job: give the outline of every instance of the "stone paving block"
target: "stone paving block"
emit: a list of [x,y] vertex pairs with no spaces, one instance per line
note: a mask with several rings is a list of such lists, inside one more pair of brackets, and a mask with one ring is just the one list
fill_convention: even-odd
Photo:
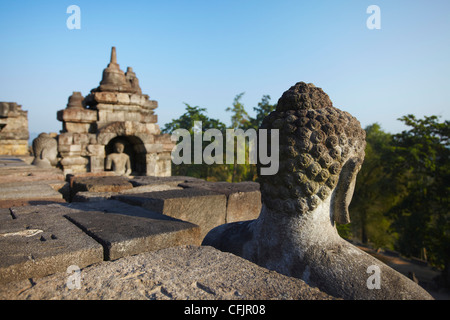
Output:
[[178,184],[183,183],[194,181],[204,181],[202,180],[197,178],[185,176],[170,176],[166,177],[146,176],[137,176],[135,177],[130,179],[130,181],[135,187],[139,186],[150,185],[157,185],[162,184],[160,185],[178,186]]
[[74,202],[68,205],[71,209],[82,211],[99,211],[105,213],[126,215],[129,216],[149,218],[157,220],[178,221],[182,221],[138,206],[131,205],[121,201],[115,200],[99,200],[101,201],[78,202]]
[[88,202],[104,200],[110,199],[114,195],[120,194],[143,193],[149,192],[169,190],[184,189],[180,187],[176,187],[168,185],[162,185],[156,184],[154,185],[144,185],[132,188],[133,189],[128,189],[118,192],[91,192],[87,191],[81,192],[77,192],[72,199],[73,202]]
[[[96,210],[103,209],[103,211],[83,211],[73,212],[66,215],[67,218],[100,243],[101,243],[104,249],[104,260],[115,260],[122,257],[175,246],[191,244],[198,245],[201,243],[199,227],[194,224],[174,219],[169,219],[160,214],[149,212],[145,213],[143,208],[134,208],[126,204],[121,206],[117,205],[115,209],[113,201],[106,200],[98,203],[89,203],[92,210]],[[128,215],[120,214],[122,212]],[[145,215],[148,217],[141,217]]]
[[20,157],[22,158],[14,157],[0,156],[0,184],[6,183],[17,182],[29,182],[51,180],[64,180],[64,175],[62,171],[58,169],[54,168],[40,168],[36,166],[30,164],[26,162],[31,160],[27,158],[35,159],[30,157]]
[[101,245],[65,218],[63,215],[73,210],[61,204],[52,204],[49,205],[18,207],[0,210],[0,284],[22,279],[42,277],[60,271],[65,272],[69,266],[75,265],[81,268],[103,260],[103,250]]
[[227,198],[227,202],[226,223],[256,219],[259,215],[262,207],[260,188],[259,183],[255,182],[241,182],[237,183],[221,182],[193,181],[182,183],[178,186],[185,188],[197,188],[204,189],[224,194]]
[[[57,202],[65,202],[62,194],[57,191],[46,181],[35,181],[31,182],[20,182],[0,183],[0,208],[8,208],[14,206],[20,206],[38,204],[43,204]],[[55,184],[56,187],[58,184]]]
[[113,194],[114,195],[118,193],[108,192],[92,192],[84,191],[82,192],[77,192],[71,199],[72,203],[81,202],[92,202],[105,201],[111,198]]
[[75,177],[71,180],[71,193],[73,197],[77,192],[81,191],[98,192],[117,192],[134,188],[127,178],[120,176],[99,176],[89,177]]
[[153,192],[148,193],[119,195],[113,196],[112,199],[116,199],[130,204],[142,206],[144,208],[164,214],[184,221],[188,221],[197,225],[200,227],[202,239],[212,228],[225,223],[226,207],[226,195],[204,189],[188,188],[180,190],[172,190]]

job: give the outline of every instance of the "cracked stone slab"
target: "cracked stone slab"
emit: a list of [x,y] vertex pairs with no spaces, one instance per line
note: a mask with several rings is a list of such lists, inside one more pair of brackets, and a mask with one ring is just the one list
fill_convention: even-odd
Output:
[[69,213],[65,215],[69,220],[79,227],[89,235],[102,244],[104,251],[104,260],[114,260],[126,256],[138,254],[144,252],[157,250],[174,246],[193,244],[198,246],[201,242],[199,227],[191,223],[179,220],[154,212],[139,207],[131,206],[121,202],[112,200],[105,200],[97,202],[77,203],[72,203],[70,207],[79,209],[79,211]]
[[64,272],[34,280],[33,285],[28,281],[20,281],[0,286],[0,299],[62,300],[67,299],[112,300],[222,300],[256,300],[279,299],[312,300],[328,300],[334,298],[315,288],[310,287],[302,280],[285,276],[273,271],[268,270],[232,254],[219,251],[211,247],[185,246],[180,246],[127,257],[113,261],[108,261],[82,269],[80,273],[80,285],[78,289],[69,289],[67,285],[68,274]]
[[8,209],[1,209],[0,214],[0,284],[22,279],[42,277],[46,275],[65,270],[71,265],[77,265],[83,267],[103,260],[103,251],[102,246],[65,218],[63,215],[72,210],[59,204],[18,207]]
[[146,193],[134,194],[126,194],[113,196],[112,199],[119,200],[133,205],[137,205],[142,207],[174,218],[193,223],[199,226],[202,239],[212,228],[225,223],[226,209],[226,195],[204,189],[190,188],[179,190],[170,190]]

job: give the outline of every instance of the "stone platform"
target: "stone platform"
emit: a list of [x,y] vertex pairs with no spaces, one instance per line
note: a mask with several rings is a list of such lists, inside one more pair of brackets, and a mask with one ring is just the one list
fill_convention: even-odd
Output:
[[53,204],[54,205],[16,207],[9,209],[0,209],[0,285],[11,281],[29,278],[37,278],[60,271],[65,271],[69,265],[78,265],[82,267],[104,260],[102,246],[65,218],[63,214],[72,210],[62,210],[61,205]]
[[[118,177],[105,172],[65,176],[57,169],[42,169],[29,164],[24,158],[0,157],[0,273],[0,299],[291,299],[330,299],[331,297],[307,285],[301,280],[287,277],[260,267],[239,257],[200,245],[204,236],[210,229],[233,219],[254,219],[259,213],[260,197],[258,184],[210,183],[190,177]],[[72,290],[66,285],[70,268],[81,268],[81,288]]]
[[60,170],[52,168],[39,168],[28,163],[29,159],[25,157],[0,156],[0,208],[8,208],[14,206],[18,206],[59,202],[65,202],[63,194],[67,184],[64,180],[64,175]]

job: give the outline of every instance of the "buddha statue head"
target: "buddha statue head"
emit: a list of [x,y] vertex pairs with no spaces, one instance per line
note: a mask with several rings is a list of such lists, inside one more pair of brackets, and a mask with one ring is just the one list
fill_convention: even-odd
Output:
[[34,156],[35,157],[32,164],[42,168],[55,167],[58,161],[57,156],[58,152],[57,147],[57,141],[48,134],[46,133],[41,133],[38,137],[34,139],[32,145]]
[[335,108],[327,94],[312,84],[299,82],[283,93],[278,102],[277,109],[264,119],[260,129],[279,129],[280,163],[278,173],[273,176],[260,175],[262,200],[266,207],[276,213],[291,215],[304,215],[316,209],[320,203],[331,197],[330,208],[332,219],[340,223],[346,223],[350,222],[348,207],[352,197],[357,174],[364,159],[365,139],[365,132],[361,127],[359,121],[348,113]]
[[[348,209],[353,193],[357,174],[364,160],[365,132],[356,119],[348,113],[335,108],[328,96],[320,88],[300,81],[282,94],[275,111],[264,119],[260,129],[266,129],[269,135],[273,129],[279,130],[279,171],[273,175],[259,174],[263,206],[258,219],[224,224],[213,229],[204,238],[202,245],[210,245],[220,250],[233,253],[268,269],[297,278],[334,296],[346,299],[428,299],[432,298],[425,290],[409,279],[353,245],[339,236],[334,222],[346,223],[350,221]],[[368,270],[374,267],[382,274],[382,286],[377,290],[370,290],[368,283]],[[259,172],[264,167],[258,164]]]

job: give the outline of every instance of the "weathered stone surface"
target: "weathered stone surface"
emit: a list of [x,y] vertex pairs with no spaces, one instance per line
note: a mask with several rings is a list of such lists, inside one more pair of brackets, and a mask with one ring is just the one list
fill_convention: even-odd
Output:
[[[81,153],[79,151],[75,152],[70,152],[66,153],[66,155],[61,161],[61,165],[64,167],[70,167],[72,168],[78,165],[84,167],[89,161],[90,160],[75,154],[77,154]],[[64,154],[64,151],[60,153]]]
[[0,200],[11,199],[19,199],[24,198],[29,199],[40,198],[44,199],[51,198],[57,198],[61,199],[62,195],[54,190],[47,182],[36,181],[34,182],[13,182],[6,184],[0,184]]
[[28,155],[28,141],[29,136],[28,125],[27,111],[22,110],[22,107],[16,103],[12,102],[0,102],[0,155]]
[[[33,165],[29,165],[24,159],[11,157],[0,157],[0,208],[8,208],[14,206],[21,206],[33,204],[41,204],[55,202],[65,202],[62,195],[66,194],[67,187],[64,179],[64,175],[61,170],[53,168],[40,168]],[[31,156],[29,160],[31,163]]]
[[112,196],[118,194],[114,192],[91,192],[85,191],[87,192],[78,192],[73,196],[72,196],[71,200],[73,203],[78,202],[96,202],[110,199]]
[[[8,208],[14,206],[21,206],[33,204],[41,204],[55,202],[64,202],[63,195],[66,194],[67,187],[64,181],[64,176],[61,170],[53,168],[40,168],[33,165],[29,165],[24,159],[4,156],[0,158],[0,208]],[[30,163],[32,158],[28,159]]]
[[0,154],[3,155],[26,155],[29,153],[28,146],[28,141],[24,139],[25,140],[15,140],[11,139],[13,140],[0,140]]
[[0,284],[23,279],[39,277],[61,271],[65,272],[70,265],[76,265],[83,267],[103,260],[103,250],[99,244],[62,216],[72,210],[61,205],[53,204],[42,206],[18,207],[0,211],[1,218],[0,231]]
[[225,194],[227,198],[227,202],[226,223],[256,219],[258,217],[261,210],[261,195],[259,189],[259,183],[253,182],[241,182],[237,183],[221,182],[193,181],[192,182],[180,183],[179,186],[187,188],[197,188],[209,190],[220,193]]
[[[180,221],[173,218],[138,206],[134,206],[120,201],[114,200],[102,200],[97,201],[82,202],[73,202],[67,205],[69,208],[82,211],[99,211],[104,213],[115,214],[137,217],[149,218],[157,220],[176,221]],[[189,226],[193,224],[188,223]]]
[[68,122],[68,121],[64,123],[64,131],[75,133],[89,133],[93,127],[94,126],[90,123],[74,122]]
[[136,299],[164,300],[168,299],[181,300],[252,300],[283,299],[306,300],[327,300],[333,298],[317,289],[311,288],[299,279],[287,277],[260,267],[248,261],[231,254],[222,252],[210,247],[183,246],[145,253],[112,261],[108,261],[82,269],[80,289],[68,289],[67,284],[67,273],[63,272],[39,279],[33,279],[33,285],[28,280],[0,286],[0,299],[56,300],[69,299],[109,300]]
[[148,185],[140,186],[129,189],[123,190],[119,192],[77,192],[75,196],[72,199],[72,201],[77,202],[88,202],[104,200],[110,199],[113,196],[119,194],[131,194],[152,192],[156,191],[175,190],[181,190],[181,187],[175,187],[168,185],[161,185]]
[[119,176],[102,176],[98,177],[74,177],[71,183],[71,189],[74,196],[78,191],[100,192],[118,192],[123,190],[132,189],[133,185],[129,182],[127,178]]
[[169,247],[190,244],[198,245],[201,243],[199,227],[190,223],[173,219],[163,215],[124,204],[117,204],[116,201],[102,201],[98,203],[91,202],[87,206],[79,203],[71,208],[98,210],[100,211],[84,211],[68,213],[65,216],[92,237],[102,244],[104,251],[104,256],[105,260],[114,260],[119,258],[144,252],[157,250]]
[[[64,180],[64,175],[61,170],[54,168],[39,168],[28,163],[32,161],[33,157],[28,157],[29,159],[24,158],[20,158],[8,156],[2,156],[0,159],[0,184],[5,184],[13,182],[31,182],[36,181],[59,180]],[[24,161],[27,160],[28,162]]]
[[226,207],[226,196],[212,191],[201,189],[189,188],[181,190],[171,190],[147,193],[137,194],[121,195],[113,196],[112,198],[145,208],[154,211],[185,221],[188,221],[201,227],[201,237],[203,238],[209,230],[221,224],[225,223]]
[[18,182],[0,183],[0,208],[8,208],[14,206],[21,206],[35,204],[42,204],[56,202],[65,202],[62,194],[55,190],[49,182],[50,181],[27,181],[25,182]]
[[68,108],[63,110],[58,111],[57,115],[57,119],[60,121],[76,123],[91,123],[96,121],[97,119],[97,115],[96,111],[92,110],[84,109],[72,108]]
[[133,185],[133,186],[156,185],[162,184],[172,186],[177,186],[182,183],[184,183],[196,181],[204,181],[202,180],[197,178],[186,176],[170,176],[166,177],[152,176],[137,176],[132,178],[131,177],[130,181]]

